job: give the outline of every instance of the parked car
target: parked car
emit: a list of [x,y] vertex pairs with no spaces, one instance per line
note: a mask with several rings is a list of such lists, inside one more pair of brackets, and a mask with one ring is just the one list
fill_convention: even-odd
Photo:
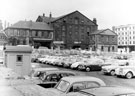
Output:
[[103,66],[102,65],[102,70],[103,74],[105,74],[112,75],[112,76],[116,75],[115,70],[116,69],[123,66],[128,66],[128,61],[126,60],[123,61],[121,60],[115,62],[114,63],[113,61],[111,65]]
[[84,70],[88,72],[91,71],[101,71],[102,67],[101,69],[101,65],[105,62],[103,60],[95,58],[96,59],[88,59],[81,64],[78,65],[78,70]]
[[49,71],[46,71],[48,72],[42,73],[40,76],[41,81],[42,79],[42,83],[38,84],[39,85],[45,88],[50,88],[54,87],[57,83],[57,81],[58,83],[60,79],[64,77],[70,76],[74,76],[79,75],[75,73],[70,71],[57,70],[53,71],[55,70],[51,71],[53,70]]
[[76,62],[77,61],[76,58],[71,57],[67,59],[63,62],[63,67],[70,68],[72,64]]
[[118,68],[114,71],[117,71],[115,72],[117,77],[127,77],[125,78],[130,79],[134,77],[135,75],[135,66],[125,66]]
[[98,87],[102,86],[106,86],[106,84],[100,79],[95,77],[87,76],[72,76],[68,77],[64,77],[58,82],[54,88],[50,88],[46,91],[47,93],[52,95],[53,96],[66,96],[71,93],[75,92],[88,88]]
[[135,96],[135,90],[125,87],[115,86],[105,86],[103,87],[99,87],[88,89],[82,90],[78,92],[71,93],[65,96]]
[[50,70],[60,70],[57,68],[51,68],[47,67],[49,68],[36,68],[32,69],[31,74],[30,72],[30,77],[34,79],[39,79],[39,78],[41,74],[41,73],[45,72],[44,73]]

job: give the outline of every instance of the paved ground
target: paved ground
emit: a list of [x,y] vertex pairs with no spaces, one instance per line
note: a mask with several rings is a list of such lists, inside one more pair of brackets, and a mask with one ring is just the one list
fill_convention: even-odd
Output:
[[[119,78],[115,76],[109,76],[105,75],[100,71],[87,72],[75,70],[63,68],[62,67],[56,67],[59,68],[63,70],[70,70],[74,72],[76,72],[82,75],[85,75],[97,77],[103,80],[107,85],[111,85],[124,86],[129,87],[135,89],[135,85],[134,81],[135,83],[135,78],[129,79],[123,78]],[[53,66],[49,65],[40,64],[40,66],[45,67],[55,67],[57,66]]]

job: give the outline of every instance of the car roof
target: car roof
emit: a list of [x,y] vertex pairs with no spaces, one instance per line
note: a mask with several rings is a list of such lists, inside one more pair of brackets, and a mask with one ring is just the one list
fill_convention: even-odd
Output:
[[105,82],[98,78],[90,76],[75,76],[71,77],[64,77],[61,79],[69,82],[72,83],[70,84],[77,82],[82,82],[93,81],[98,82],[103,86],[107,85],[105,83]]
[[81,92],[88,93],[92,94],[96,96],[113,96],[121,94],[128,94],[126,93],[131,94],[135,94],[135,90],[121,86],[122,87],[118,86],[104,86],[100,87],[94,88],[89,89],[81,90]]
[[57,73],[55,74],[59,73],[66,73],[77,74],[74,72],[62,70],[49,70],[45,73],[48,74]]
[[34,71],[43,71],[56,70],[60,70],[57,68],[35,68]]

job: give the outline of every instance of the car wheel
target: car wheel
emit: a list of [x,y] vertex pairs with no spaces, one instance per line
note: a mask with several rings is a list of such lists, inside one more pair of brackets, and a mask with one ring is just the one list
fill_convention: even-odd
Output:
[[115,75],[115,71],[113,70],[111,70],[110,75],[113,76]]
[[128,79],[131,79],[133,76],[134,75],[130,72],[129,71],[126,75],[127,80]]
[[86,67],[86,71],[89,72],[91,71],[90,67]]

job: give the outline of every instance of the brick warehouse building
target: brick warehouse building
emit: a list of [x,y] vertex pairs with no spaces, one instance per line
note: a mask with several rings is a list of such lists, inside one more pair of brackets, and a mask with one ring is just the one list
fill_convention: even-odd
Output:
[[74,12],[68,14],[57,18],[52,17],[51,13],[49,17],[44,16],[46,15],[44,13],[42,16],[38,16],[37,20],[35,21],[38,22],[44,22],[48,24],[53,27],[54,31],[54,37],[53,44],[57,46],[57,45],[66,48],[77,48],[79,47],[83,49],[88,48],[90,41],[89,43],[90,39],[89,37],[90,33],[91,33],[97,30],[98,28],[98,26],[96,22],[96,20],[94,17],[93,21],[88,18],[78,11],[74,11]]
[[[115,33],[109,29],[102,30],[98,30],[98,27],[96,19],[91,20],[78,11],[74,11],[74,12],[55,18],[50,14],[48,17],[44,14],[36,19],[36,22],[30,21],[20,21],[10,26],[5,29],[5,32],[8,38],[10,38],[13,43],[15,43],[11,45],[25,44],[28,45],[30,44],[31,46],[31,43],[35,45],[37,43],[41,45],[49,48],[53,47],[57,47],[68,48],[68,49],[73,48],[80,48],[84,49],[88,48],[92,48],[93,51],[96,51],[98,49],[100,49],[102,51],[117,51],[117,41],[117,34],[113,34]],[[102,41],[104,42],[100,42],[100,40]]]

